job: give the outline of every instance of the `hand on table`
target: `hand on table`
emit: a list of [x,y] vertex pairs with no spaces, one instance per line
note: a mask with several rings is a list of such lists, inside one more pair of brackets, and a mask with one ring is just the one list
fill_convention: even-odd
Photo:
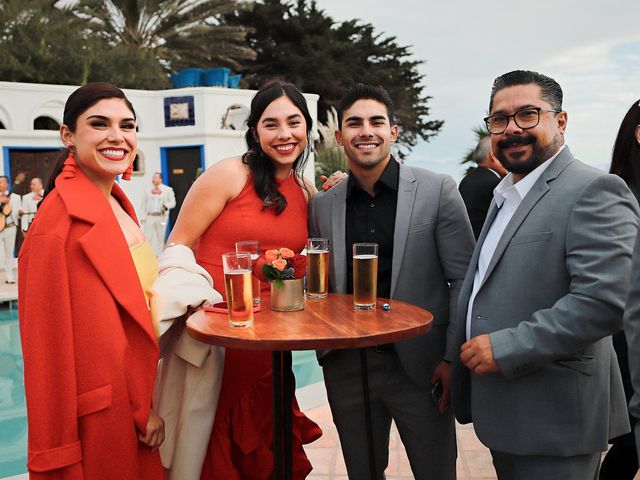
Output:
[[461,350],[460,358],[463,364],[473,372],[479,375],[494,372],[499,372],[500,368],[495,360],[492,349],[489,334],[483,334],[471,339],[462,345]]

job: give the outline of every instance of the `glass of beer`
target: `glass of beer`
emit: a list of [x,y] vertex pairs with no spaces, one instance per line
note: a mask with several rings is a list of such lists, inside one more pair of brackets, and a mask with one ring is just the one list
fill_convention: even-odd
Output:
[[[252,261],[252,267],[258,259],[260,253],[258,240],[246,240],[244,241],[239,241],[235,243],[236,252],[241,252],[250,253]],[[259,278],[252,274],[253,303],[255,305],[261,304],[260,289],[260,283]]]
[[222,255],[229,322],[232,327],[248,327],[252,326],[254,321],[253,310],[252,273],[252,262],[250,253],[242,252],[230,252]]
[[378,250],[378,245],[374,243],[353,243],[353,298],[355,310],[375,310],[377,293]]
[[309,238],[307,242],[307,289],[306,296],[310,299],[325,299],[328,295],[329,256],[328,240],[324,238]]

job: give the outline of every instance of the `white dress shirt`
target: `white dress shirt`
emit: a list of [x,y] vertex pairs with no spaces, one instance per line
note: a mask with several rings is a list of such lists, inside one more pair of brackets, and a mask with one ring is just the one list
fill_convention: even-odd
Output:
[[513,182],[513,174],[509,173],[494,189],[494,198],[498,211],[488,231],[479,253],[477,266],[475,272],[473,287],[468,306],[466,320],[466,337],[468,341],[471,337],[471,323],[473,303],[483,281],[486,272],[499,241],[513,215],[533,186],[550,164],[564,148],[564,143],[555,154],[516,183]]

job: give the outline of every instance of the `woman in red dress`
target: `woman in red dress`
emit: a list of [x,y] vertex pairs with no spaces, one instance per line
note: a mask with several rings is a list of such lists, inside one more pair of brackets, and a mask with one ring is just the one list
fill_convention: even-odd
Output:
[[29,230],[19,255],[19,317],[23,352],[29,435],[28,466],[31,480],[162,480],[164,474],[157,449],[164,439],[164,422],[152,409],[152,392],[159,352],[156,336],[141,281],[144,274],[157,274],[157,264],[148,264],[146,271],[136,266],[132,252],[145,243],[132,206],[114,180],[130,168],[137,151],[136,119],[133,107],[119,88],[106,83],[90,83],[76,90],[67,100],[61,134],[68,155],[54,175],[43,201]]
[[[263,88],[253,97],[246,138],[249,149],[244,155],[219,161],[201,175],[189,191],[169,240],[169,245],[174,243],[190,246],[196,253],[196,261],[213,276],[215,288],[223,293],[224,280],[221,255],[235,249],[235,241],[259,239],[261,252],[286,247],[299,253],[304,248],[307,237],[307,204],[315,188],[301,176],[311,149],[309,140],[312,122],[304,97],[294,85],[278,83]],[[201,476],[202,480],[265,480],[273,476],[272,442],[273,438],[271,353],[226,349],[221,391],[209,445]],[[294,479],[304,479],[312,469],[301,446],[318,438],[321,434],[319,427],[300,412],[296,404],[294,408]],[[262,293],[268,292],[268,284],[262,283]]]

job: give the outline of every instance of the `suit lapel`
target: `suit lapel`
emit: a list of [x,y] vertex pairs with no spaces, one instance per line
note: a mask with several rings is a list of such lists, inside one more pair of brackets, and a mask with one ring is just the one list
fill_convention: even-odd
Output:
[[[130,315],[134,320],[155,342],[156,338],[138,275],[127,243],[108,202],[95,186],[78,168],[74,178],[59,178],[56,182],[56,186],[71,216],[92,225],[89,229],[79,240],[81,247],[115,299]],[[118,200],[125,211],[138,223],[132,206],[118,185],[114,184],[112,194]]]
[[534,185],[525,197],[520,205],[516,210],[506,227],[502,235],[499,240],[484,277],[482,284],[484,284],[494,269],[512,238],[535,205],[549,190],[547,183],[540,178]]
[[[499,240],[486,272],[482,281],[481,288],[492,273],[511,240],[531,211],[540,200],[550,189],[549,183],[556,178],[573,159],[568,147],[565,146],[564,150],[557,156],[532,187],[516,210],[506,227],[502,235]],[[485,222],[483,229],[483,233],[486,237],[489,223]],[[478,242],[478,248],[475,249],[479,253],[482,243]]]
[[390,296],[393,298],[399,276],[409,232],[416,193],[417,183],[414,175],[409,167],[401,164],[399,174],[398,194],[394,230],[394,236],[391,285]]
[[[152,323],[149,319],[149,313],[136,269],[131,257],[131,253],[121,232],[116,231],[122,238],[114,237],[114,227],[120,229],[112,213],[107,211],[80,240],[81,246],[92,264],[109,289],[115,299],[131,316],[148,335],[155,339]],[[105,242],[109,237],[114,240]],[[124,261],[115,261],[120,258]]]
[[340,293],[346,292],[346,273],[347,255],[352,253],[346,251],[345,225],[346,219],[346,204],[347,180],[329,190],[331,194],[330,230],[331,232],[330,247],[333,252],[333,267],[335,278],[336,291]]

